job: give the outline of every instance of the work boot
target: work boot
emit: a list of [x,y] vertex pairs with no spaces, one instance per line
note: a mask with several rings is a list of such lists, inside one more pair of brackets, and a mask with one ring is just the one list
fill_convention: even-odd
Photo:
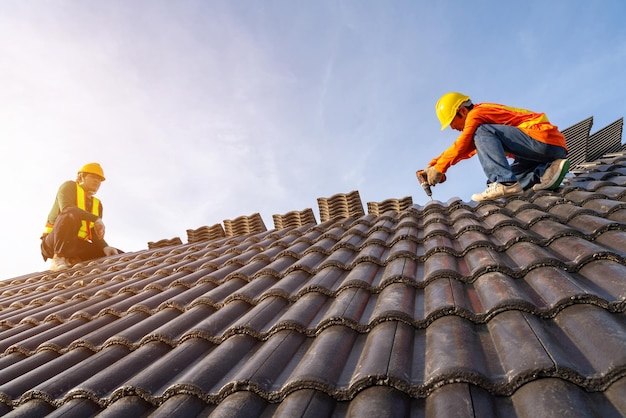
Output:
[[542,190],[556,190],[560,185],[563,179],[568,172],[570,167],[570,162],[566,159],[558,159],[553,161],[550,166],[546,169],[544,173],[541,177],[539,183],[533,186],[533,190],[537,191]]
[[512,196],[520,195],[523,193],[523,189],[519,182],[516,182],[510,185],[506,185],[501,183],[494,182],[489,184],[489,185],[485,191],[481,193],[472,195],[471,199],[478,202],[482,201],[491,200]]
[[56,255],[51,259],[50,270],[54,272],[67,269],[70,267],[65,258],[61,256]]

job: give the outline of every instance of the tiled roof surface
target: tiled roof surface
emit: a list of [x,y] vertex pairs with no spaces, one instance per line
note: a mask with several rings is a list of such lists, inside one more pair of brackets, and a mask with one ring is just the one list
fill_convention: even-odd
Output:
[[[147,250],[91,261],[61,273],[34,273],[0,283],[0,415],[17,417],[62,416],[213,416],[218,417],[295,416],[560,417],[569,416],[620,417],[626,413],[626,153],[618,151],[592,163],[584,156],[563,189],[478,204],[453,200],[414,206],[410,197],[367,204],[366,214],[357,191],[318,199],[321,221],[318,225],[311,209],[274,216],[275,229],[267,230],[258,213],[221,224],[189,231],[187,244],[177,238],[149,243]],[[586,121],[567,130],[569,149],[588,130]],[[602,139],[609,148],[615,145],[612,137]]]

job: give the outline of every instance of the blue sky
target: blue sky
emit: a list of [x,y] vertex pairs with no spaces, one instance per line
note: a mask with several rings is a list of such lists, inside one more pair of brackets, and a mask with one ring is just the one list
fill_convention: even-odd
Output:
[[[593,115],[595,131],[625,115],[626,3],[621,0],[565,0],[516,2],[486,1],[317,1],[83,0],[3,0],[0,4],[0,135],[3,145],[0,166],[4,196],[1,212],[5,225],[0,236],[0,280],[48,269],[39,252],[39,236],[59,184],[73,178],[82,164],[98,160],[108,176],[98,194],[104,204],[108,243],[129,252],[147,249],[147,242],[179,237],[186,243],[186,231],[259,212],[269,230],[273,228],[272,215],[312,208],[319,222],[317,198],[358,190],[364,203],[408,196],[419,206],[428,201],[413,175],[454,141],[455,131],[441,131],[433,108],[439,96],[451,90],[469,94],[475,102],[494,102],[546,112],[552,122],[563,129]],[[466,201],[485,188],[485,177],[475,157],[449,169],[447,182],[434,188],[434,198],[443,202],[459,197]]]

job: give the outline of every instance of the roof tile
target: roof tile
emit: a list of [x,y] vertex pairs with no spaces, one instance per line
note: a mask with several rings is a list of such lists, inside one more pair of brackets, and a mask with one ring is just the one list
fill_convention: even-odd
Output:
[[[522,417],[534,417],[538,416],[551,417],[575,416],[588,417],[619,417],[621,413],[615,410],[613,406],[604,402],[599,397],[597,393],[589,392],[566,380],[549,378],[540,379],[530,382],[523,386],[511,397],[516,414]],[[562,396],[554,397],[554,393],[558,393]]]

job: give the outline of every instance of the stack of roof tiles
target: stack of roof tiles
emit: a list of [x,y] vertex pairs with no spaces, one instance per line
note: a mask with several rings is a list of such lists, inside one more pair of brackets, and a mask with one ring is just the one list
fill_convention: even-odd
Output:
[[456,199],[419,206],[409,197],[369,203],[366,215],[357,191],[318,199],[321,222],[317,224],[311,209],[274,216],[275,229],[267,230],[259,214],[189,231],[187,244],[178,238],[149,243],[149,249],[84,263],[62,273],[34,273],[0,283],[0,415],[19,417],[157,416],[180,417],[332,416],[525,417],[617,417],[626,415],[626,155],[621,147],[622,119],[602,130],[604,149],[590,133],[590,119],[565,130],[576,167],[563,188],[492,202],[466,203]]

